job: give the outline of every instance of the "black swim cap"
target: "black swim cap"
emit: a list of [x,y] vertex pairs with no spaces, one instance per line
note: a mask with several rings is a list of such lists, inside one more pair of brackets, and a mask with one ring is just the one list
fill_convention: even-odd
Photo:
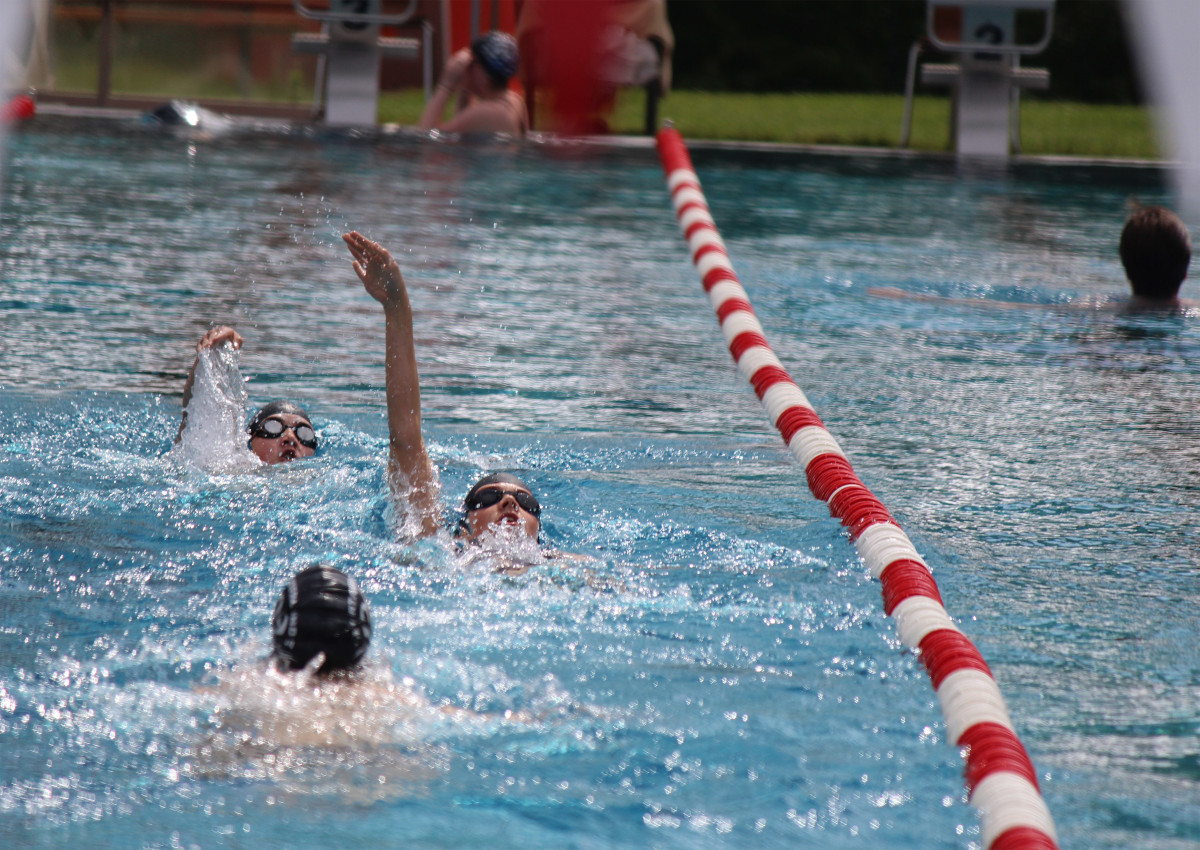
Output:
[[355,581],[340,570],[327,566],[311,566],[296,574],[281,593],[272,618],[274,654],[285,662],[290,669],[302,669],[319,653],[324,653],[325,660],[317,672],[324,673],[355,666],[367,652],[372,632],[368,603]]
[[249,423],[247,431],[252,434],[264,420],[274,415],[283,414],[298,416],[302,417],[312,425],[312,419],[303,408],[293,402],[284,400],[277,400],[269,403],[260,408]]
[[470,504],[477,491],[491,485],[498,484],[509,484],[523,488],[532,492],[528,485],[518,477],[509,473],[500,472],[490,474],[482,478],[473,485],[464,498],[463,504],[465,509]]
[[471,53],[496,84],[506,84],[517,71],[519,54],[516,40],[509,34],[497,31],[491,31],[480,36],[473,41],[470,47]]

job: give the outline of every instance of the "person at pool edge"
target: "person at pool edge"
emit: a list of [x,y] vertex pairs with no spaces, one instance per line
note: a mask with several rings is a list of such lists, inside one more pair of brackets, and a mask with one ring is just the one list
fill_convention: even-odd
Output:
[[[262,462],[269,465],[312,456],[316,452],[317,440],[311,419],[301,406],[290,401],[278,400],[267,404],[258,410],[248,425],[248,447]],[[175,443],[180,442],[187,424],[188,406],[191,401],[199,352],[225,344],[231,345],[235,350],[240,350],[244,340],[234,328],[227,326],[216,326],[206,333],[196,344],[197,355],[189,371],[183,394],[183,412]]]
[[[504,134],[520,138],[528,129],[528,117],[523,99],[507,87],[518,68],[518,49],[515,39],[506,33],[491,31],[476,38],[469,47],[456,52],[447,62],[440,79],[418,122],[419,129],[466,134]],[[456,99],[455,115],[447,121],[440,120],[451,97]]]
[[[412,324],[412,312],[403,277],[397,262],[384,247],[355,231],[342,236],[353,258],[353,269],[368,293],[383,305],[385,317],[385,383],[389,433],[389,470],[393,489],[407,495],[407,502],[421,536],[435,535],[441,527],[438,477],[423,440],[419,381]],[[529,487],[515,475],[494,472],[478,481],[464,499],[465,516],[458,533],[468,541],[478,541],[483,535],[505,527],[515,527],[535,541],[540,531],[540,505]]]
[[1119,244],[1119,255],[1132,291],[1129,307],[1136,309],[1161,308],[1176,308],[1184,305],[1177,295],[1187,275],[1191,254],[1190,239],[1186,226],[1176,214],[1165,207],[1155,205],[1139,206],[1128,217],[1122,231]]

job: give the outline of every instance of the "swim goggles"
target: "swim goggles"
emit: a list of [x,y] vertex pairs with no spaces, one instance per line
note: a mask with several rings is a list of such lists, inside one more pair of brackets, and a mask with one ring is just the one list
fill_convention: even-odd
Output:
[[495,505],[501,501],[505,495],[512,495],[522,509],[536,517],[540,515],[540,505],[537,499],[531,493],[524,491],[510,491],[492,487],[486,487],[473,494],[465,506],[467,511],[470,512]]
[[265,439],[278,439],[290,427],[299,443],[307,448],[315,449],[317,445],[317,439],[314,429],[310,424],[303,422],[298,423],[293,427],[285,425],[279,418],[269,417],[258,424],[253,432],[252,436]]

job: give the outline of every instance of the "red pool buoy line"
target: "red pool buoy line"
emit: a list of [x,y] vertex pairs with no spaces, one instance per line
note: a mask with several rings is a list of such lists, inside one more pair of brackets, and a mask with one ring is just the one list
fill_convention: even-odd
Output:
[[858,478],[840,447],[771,349],[731,263],[681,135],[670,126],[657,134],[657,144],[678,222],[734,360],[755,391],[789,449],[804,468],[810,490],[849,531],[852,542],[873,576],[881,581],[885,613],[893,618],[901,641],[919,654],[940,702],[949,739],[963,749],[968,797],[980,816],[983,845],[988,850],[1058,850],[1055,825],[1039,789],[1035,769],[1014,728],[996,682],[977,648],[955,625],[945,609],[930,570],[886,508]]

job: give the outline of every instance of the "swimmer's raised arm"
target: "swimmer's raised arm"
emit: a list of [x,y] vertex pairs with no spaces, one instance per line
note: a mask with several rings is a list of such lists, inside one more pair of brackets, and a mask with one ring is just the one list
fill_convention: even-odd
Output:
[[448,59],[443,70],[442,76],[418,120],[417,127],[425,131],[442,127],[442,117],[446,106],[453,97],[458,100],[456,111],[461,109],[467,72],[472,60],[470,48],[462,48]]
[[393,486],[405,492],[410,509],[414,511],[422,534],[433,534],[441,527],[437,476],[426,450],[421,429],[420,391],[412,323],[412,312],[403,277],[397,263],[386,249],[355,231],[342,236],[353,257],[353,269],[368,293],[383,305],[385,316],[385,382],[390,440],[390,476]]
[[187,420],[187,408],[191,400],[195,377],[195,372],[200,352],[225,343],[231,344],[235,350],[240,349],[243,344],[243,339],[235,329],[229,326],[218,326],[211,329],[196,343],[196,350],[197,354],[190,368],[184,387],[182,405],[183,410],[180,423],[175,442],[180,442]]

